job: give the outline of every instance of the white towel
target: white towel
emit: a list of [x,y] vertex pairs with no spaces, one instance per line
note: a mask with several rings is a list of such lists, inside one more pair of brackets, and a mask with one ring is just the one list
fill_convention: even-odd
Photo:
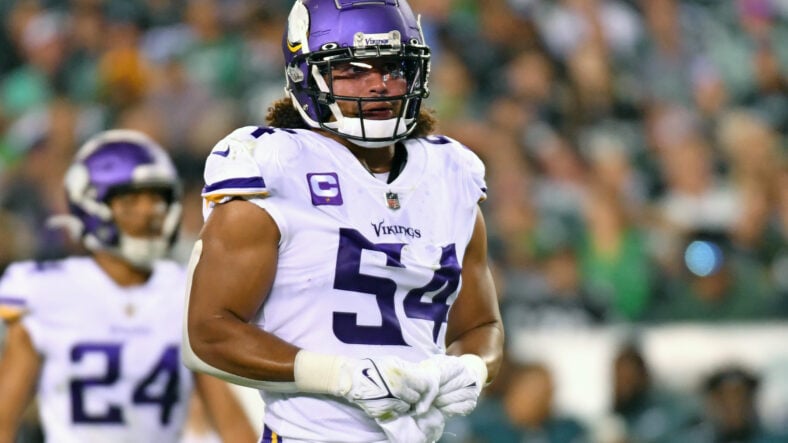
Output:
[[433,443],[439,439],[443,433],[445,423],[445,419],[443,415],[437,408],[431,407],[427,412],[419,415],[413,414],[404,415],[397,418],[386,421],[377,420],[378,424],[382,427],[389,441],[393,443]]

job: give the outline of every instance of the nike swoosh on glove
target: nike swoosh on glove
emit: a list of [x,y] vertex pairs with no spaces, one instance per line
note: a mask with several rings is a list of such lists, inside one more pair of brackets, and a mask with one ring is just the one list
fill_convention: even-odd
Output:
[[434,356],[426,360],[423,364],[436,366],[441,372],[439,391],[433,404],[447,417],[458,415],[467,415],[475,408],[480,394],[487,378],[487,370],[486,365],[481,358],[473,354],[466,354],[459,357],[455,356],[441,355]]
[[438,393],[440,374],[436,371],[423,369],[417,364],[411,363],[396,357],[383,357],[372,359],[348,360],[341,385],[348,388],[340,391],[343,397],[362,408],[370,416],[377,419],[386,420],[394,418],[413,410],[419,414],[427,411]]

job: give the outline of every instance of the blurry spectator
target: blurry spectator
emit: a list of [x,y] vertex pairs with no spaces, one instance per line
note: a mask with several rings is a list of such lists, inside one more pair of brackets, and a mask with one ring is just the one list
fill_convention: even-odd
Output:
[[734,108],[727,111],[720,119],[716,134],[721,150],[725,164],[729,166],[732,180],[737,183],[755,180],[762,182],[768,186],[772,186],[780,167],[780,149],[781,137],[769,123],[766,119],[751,110]]
[[[448,3],[442,0],[422,2],[437,5],[428,7],[427,32],[434,26],[439,39],[437,63],[433,67],[441,63],[440,59],[445,51],[450,51],[459,56],[469,73],[473,83],[475,99],[468,109],[480,112],[484,109],[477,109],[475,103],[486,103],[505,92],[505,84],[501,67],[526,48],[537,46],[539,39],[535,32],[533,23],[530,18],[513,12],[505,0],[489,0],[483,3],[464,0],[452,0]],[[440,8],[451,2],[452,13],[440,15]]]
[[534,189],[536,203],[540,211],[544,213],[546,217],[555,217],[576,222],[579,218],[584,197],[584,183],[586,176],[586,171],[580,157],[568,139],[559,134],[546,125],[535,125],[528,130],[526,137],[526,143],[538,173],[535,180]]
[[784,154],[779,148],[784,141],[766,119],[751,110],[731,109],[720,119],[717,135],[725,162],[729,167],[729,175],[738,188],[740,204],[739,214],[731,230],[732,243],[737,253],[745,255],[769,268],[779,255],[785,241],[787,231],[780,229],[778,213],[774,210],[779,207],[780,194],[784,192],[785,184],[780,182],[781,165]]
[[627,101],[623,93],[617,91],[615,74],[608,59],[605,48],[590,41],[578,46],[567,62],[567,70],[570,93],[569,98],[564,105],[565,121],[562,126],[563,132],[576,137],[584,130],[608,122],[621,122],[635,119],[639,117],[640,110]]
[[473,92],[474,84],[467,65],[463,63],[457,54],[452,51],[444,51],[441,58],[441,63],[432,67],[431,78],[436,86],[431,93],[431,106],[440,115],[445,116],[449,119],[458,119],[467,116],[470,107],[467,105],[474,100]]
[[618,351],[613,362],[613,386],[612,413],[624,420],[626,441],[641,443],[669,443],[688,440],[675,440],[675,433],[696,417],[696,407],[689,398],[684,398],[657,385],[639,348],[632,343],[623,345]]
[[99,88],[102,99],[107,103],[111,121],[126,108],[139,104],[144,97],[151,80],[150,64],[143,54],[139,45],[141,32],[140,25],[133,20],[123,17],[113,17],[107,28],[105,40],[107,47],[98,62]]
[[[565,87],[558,81],[555,68],[546,54],[539,50],[533,49],[528,49],[516,55],[504,68],[506,91],[506,96],[518,102],[520,106],[526,108],[533,117],[554,127],[558,127],[562,121],[561,108],[564,103]],[[526,127],[522,127],[520,131],[525,132]]]
[[636,223],[643,223],[646,218],[644,213],[647,205],[649,183],[645,173],[638,168],[636,157],[641,154],[642,147],[634,135],[618,127],[605,126],[584,132],[579,139],[579,144],[581,152],[589,167],[590,179],[611,190],[619,201],[625,213]]
[[680,433],[674,441],[728,443],[775,443],[788,441],[788,435],[780,435],[763,428],[757,412],[756,405],[759,383],[759,378],[748,370],[737,366],[725,366],[718,369],[707,377],[703,385],[703,391],[705,410],[701,419]]
[[742,203],[741,214],[731,230],[731,245],[736,254],[742,255],[765,267],[771,266],[781,247],[782,239],[773,209],[777,207],[776,194],[771,184],[755,180],[751,180],[747,183],[742,184],[740,191]]
[[[35,244],[34,233],[30,226],[13,212],[0,209],[0,232],[5,234],[0,236],[0,274],[1,276],[6,267],[16,260],[21,256],[32,256],[35,252]],[[0,332],[0,342],[2,342],[2,332]]]
[[773,0],[737,0],[736,5],[736,17],[739,25],[736,33],[737,45],[726,45],[739,50],[728,56],[729,65],[734,72],[738,72],[743,81],[740,103],[758,110],[776,129],[784,133],[788,130],[788,77],[784,74],[788,66],[788,51],[783,43],[788,37],[788,25],[784,19],[780,20],[778,6],[780,2]]
[[510,361],[506,363],[505,367],[496,380],[485,392],[473,414],[458,420],[461,424],[455,422],[447,427],[447,431],[458,430],[458,434],[445,436],[440,442],[487,443],[581,443],[590,442],[585,427],[575,418],[561,414],[553,408],[554,388],[554,380],[549,368],[539,363],[519,363]]
[[21,30],[18,42],[25,63],[17,67],[0,80],[0,108],[5,115],[15,118],[33,109],[44,106],[55,96],[61,81],[63,62],[65,58],[65,26],[63,17],[52,11],[43,11],[31,13],[29,9],[20,7],[11,18],[17,21],[16,26]]
[[713,153],[708,140],[701,130],[696,114],[683,108],[669,108],[658,119],[655,124],[655,141],[661,169],[667,188],[658,203],[661,216],[670,228],[675,229],[680,233],[693,229],[728,229],[737,217],[740,202],[735,192],[718,174]]
[[633,56],[641,33],[642,24],[640,18],[626,1],[614,0],[564,0],[555,2],[539,2],[538,11],[540,30],[549,49],[559,59],[566,60],[584,43],[591,41],[609,50],[612,59],[625,59]]
[[561,243],[550,247],[541,258],[540,272],[536,275],[522,274],[509,275],[506,283],[501,302],[501,311],[508,334],[514,334],[518,331],[527,330],[566,330],[587,328],[603,324],[609,317],[609,307],[600,303],[591,297],[582,285],[576,251],[570,245]]
[[637,3],[642,9],[648,33],[639,50],[640,59],[638,64],[640,68],[639,77],[647,102],[689,104],[691,100],[691,69],[700,52],[701,41],[694,33],[699,32],[706,20],[705,11],[681,0],[641,0]]
[[714,65],[705,58],[700,57],[694,63],[690,70],[690,79],[692,94],[692,102],[697,109],[700,117],[705,121],[711,123],[725,111],[730,99],[728,89],[722,76]]
[[99,4],[86,2],[76,2],[72,12],[69,29],[69,53],[65,63],[64,71],[65,92],[74,101],[93,107],[100,98],[100,91],[98,66],[104,49],[104,41],[106,37],[107,27],[106,19]]
[[206,90],[213,96],[237,99],[241,96],[243,89],[246,85],[243,66],[243,42],[236,33],[224,28],[221,11],[218,0],[197,0],[188,2],[184,18],[189,26],[193,36],[193,40],[184,53],[182,61],[192,81]]
[[504,190],[490,196],[490,206],[485,205],[485,209],[490,212],[490,224],[489,231],[491,256],[502,266],[514,272],[529,272],[534,264],[537,230],[542,221],[534,204],[532,196],[533,176],[527,161],[523,158],[514,142],[502,131],[490,131],[479,142],[486,140],[494,140],[496,148],[484,154],[489,170],[495,171],[490,180],[490,188]]
[[652,311],[654,318],[663,321],[695,321],[708,322],[731,321],[750,321],[772,317],[776,315],[773,307],[776,300],[765,270],[760,264],[747,257],[737,253],[731,248],[730,239],[726,233],[717,231],[693,231],[687,236],[681,253],[673,259],[684,265],[682,273],[675,277],[666,279],[662,298]]
[[772,263],[770,271],[771,276],[778,290],[780,307],[780,312],[783,318],[788,318],[788,157],[783,162],[777,183],[778,183],[777,219],[779,228],[782,235],[779,243],[778,250]]
[[609,307],[611,319],[630,321],[640,320],[652,301],[652,272],[653,264],[649,255],[644,234],[632,221],[623,204],[624,200],[616,191],[601,183],[590,183],[588,196],[584,206],[584,216],[585,226],[580,241],[580,257],[582,281],[594,300]]
[[76,143],[80,120],[80,116],[75,113],[73,105],[65,100],[57,100],[48,103],[46,108],[30,114],[29,127],[20,128],[18,152],[19,157],[8,171],[8,183],[0,194],[0,208],[16,214],[35,235],[35,247],[30,251],[36,258],[55,258],[69,252],[74,245],[62,234],[47,228],[45,223],[49,216],[66,210],[63,199],[61,178],[72,156],[72,143]]
[[[288,9],[283,7],[278,10],[269,2],[254,2],[254,12],[250,13],[245,27],[243,63],[248,83],[242,98],[243,113],[247,116],[243,121],[263,121],[267,110],[267,106],[281,96],[281,85],[285,83],[284,74],[280,67],[281,47],[281,37]],[[279,1],[281,5],[290,6],[289,2]],[[240,126],[239,122],[234,127]]]

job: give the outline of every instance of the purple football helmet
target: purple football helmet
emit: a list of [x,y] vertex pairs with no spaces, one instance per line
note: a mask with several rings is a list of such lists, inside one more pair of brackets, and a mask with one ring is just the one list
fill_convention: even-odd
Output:
[[[405,0],[297,0],[290,12],[283,40],[283,51],[286,64],[286,91],[308,126],[323,129],[343,137],[360,146],[375,148],[389,145],[408,136],[414,130],[422,99],[429,95],[428,84],[430,52],[424,40],[420,24]],[[407,90],[403,95],[384,97],[352,97],[334,95],[330,72],[333,64],[347,63],[364,66],[364,61],[384,57],[387,63],[395,63],[397,72],[407,80]],[[383,120],[363,119],[360,112],[362,104],[376,101],[401,101],[399,115],[395,118]],[[344,117],[336,100],[355,102],[359,109],[359,118]]]
[[[166,255],[176,238],[181,214],[179,179],[175,168],[164,149],[143,133],[131,130],[109,130],[93,136],[80,148],[65,176],[65,186],[71,216],[58,217],[54,224],[67,224],[89,250],[105,250],[119,256],[138,268],[149,269],[155,260]],[[156,238],[140,238],[132,237],[120,231],[116,225],[108,202],[116,194],[136,189],[156,189],[162,192],[168,203],[160,236]]]

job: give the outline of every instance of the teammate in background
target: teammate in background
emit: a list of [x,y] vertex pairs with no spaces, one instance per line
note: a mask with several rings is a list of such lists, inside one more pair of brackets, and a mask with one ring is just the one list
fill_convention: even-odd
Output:
[[496,294],[487,261],[486,227],[477,204],[487,196],[483,164],[475,154],[451,138],[429,134],[435,122],[419,105],[428,94],[429,52],[418,23],[406,1],[298,0],[289,15],[283,43],[288,97],[275,103],[267,116],[270,127],[241,127],[220,141],[208,156],[205,169],[206,222],[192,255],[190,293],[184,355],[188,366],[261,391],[266,405],[263,441],[401,441],[406,442],[433,441],[441,435],[445,416],[470,413],[483,386],[496,374],[502,354],[503,334]]
[[194,375],[179,362],[185,272],[177,263],[163,259],[176,235],[180,219],[179,186],[177,174],[166,152],[148,137],[134,130],[112,130],[95,135],[78,151],[64,181],[71,214],[63,217],[76,229],[90,256],[75,256],[48,262],[19,262],[9,266],[0,282],[0,311],[8,325],[6,343],[0,362],[0,443],[13,442],[23,412],[37,391],[41,421],[47,442],[178,442],[183,429],[191,392],[195,387],[205,403],[222,439],[233,442],[254,441],[255,433],[226,382],[202,374]]

